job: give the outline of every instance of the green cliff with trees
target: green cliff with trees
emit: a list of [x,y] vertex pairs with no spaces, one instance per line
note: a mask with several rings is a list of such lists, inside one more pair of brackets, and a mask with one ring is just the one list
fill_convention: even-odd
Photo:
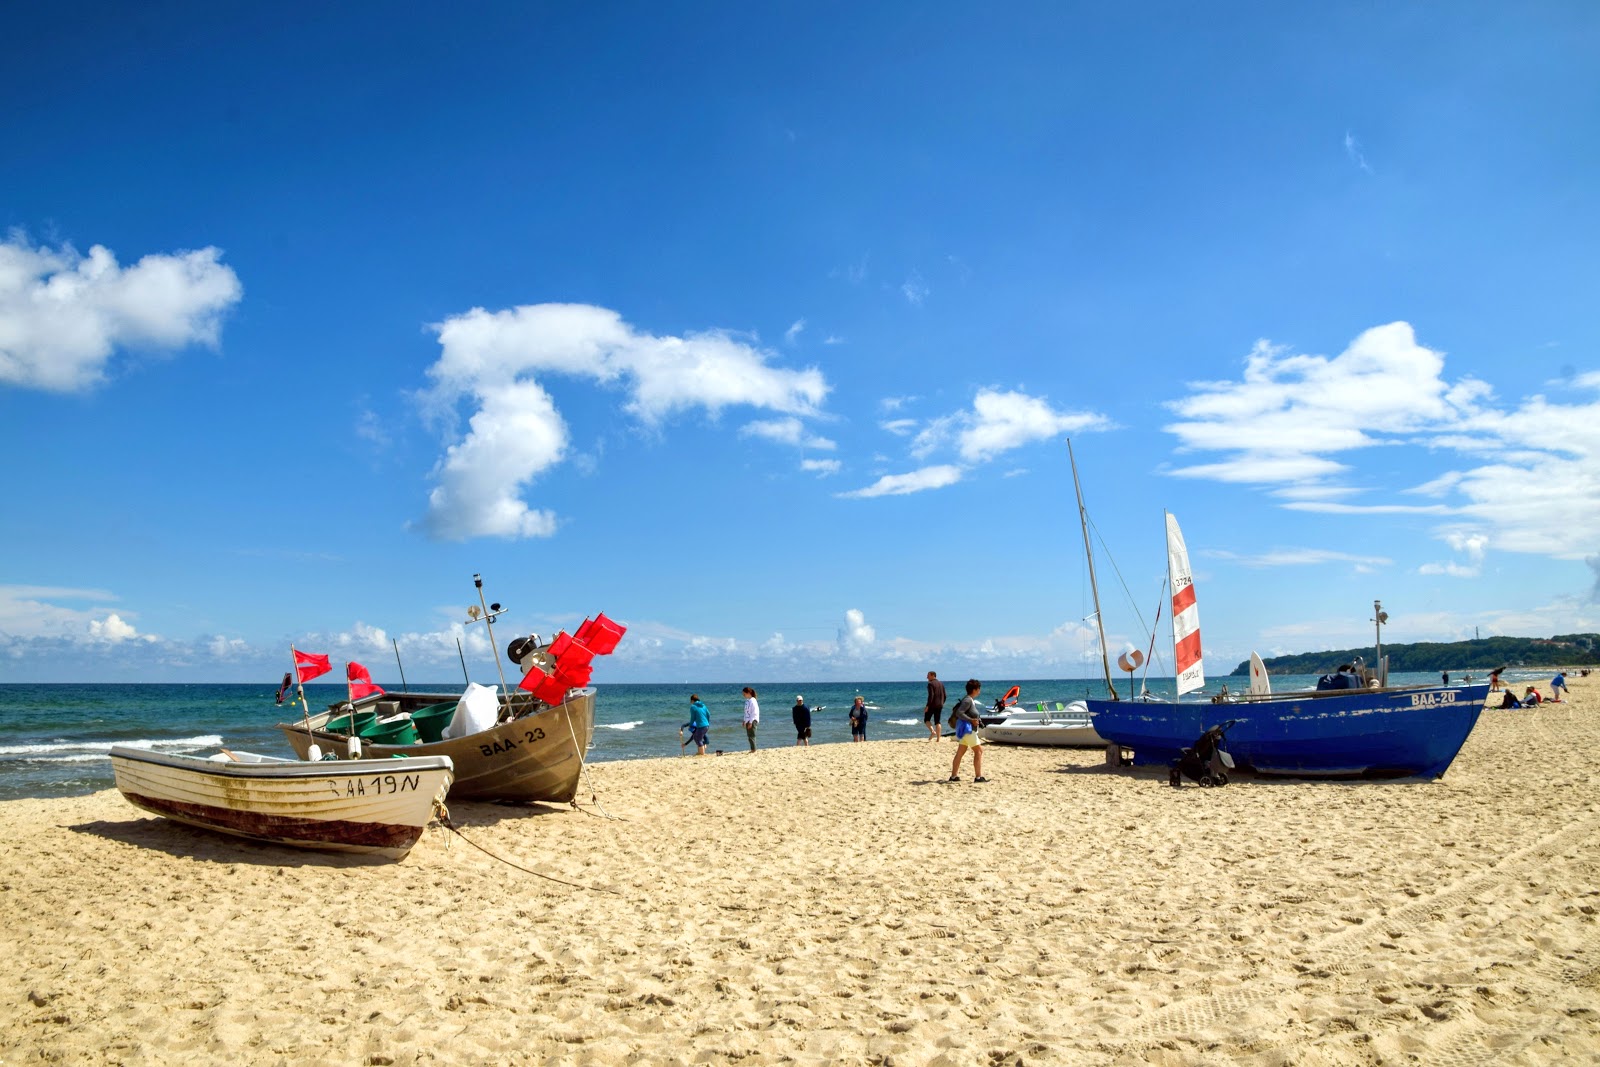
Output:
[[[1575,666],[1600,666],[1600,634],[1588,633],[1539,638],[1495,637],[1446,643],[1426,642],[1384,645],[1391,673],[1416,672],[1487,670],[1502,666],[1537,668]],[[1372,666],[1374,647],[1370,645],[1359,648],[1288,655],[1262,659],[1270,674],[1325,674],[1361,656]],[[1232,670],[1231,675],[1249,676],[1248,659]]]

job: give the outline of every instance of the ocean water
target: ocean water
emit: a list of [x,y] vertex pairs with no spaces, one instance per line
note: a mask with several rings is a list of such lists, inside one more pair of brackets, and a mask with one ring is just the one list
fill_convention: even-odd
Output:
[[[0,684],[0,799],[83,794],[114,787],[108,751],[116,743],[167,752],[209,754],[221,747],[285,756],[293,753],[274,724],[293,718],[291,709],[273,705],[274,684]],[[595,762],[679,755],[678,727],[687,722],[689,694],[698,692],[712,713],[709,750],[747,750],[742,723],[742,683],[612,684],[597,686],[595,737],[588,757]],[[789,712],[797,693],[815,708],[812,744],[849,743],[847,710],[858,692],[871,705],[868,740],[926,737],[922,716],[925,681],[892,682],[757,682],[763,717],[757,740],[760,747],[792,746],[796,739]],[[1023,705],[1104,696],[1103,680],[1083,678],[1048,680],[985,680],[984,699],[991,702],[1017,683]],[[344,696],[345,686],[309,684],[305,689],[313,713]],[[1551,670],[1506,671],[1507,682],[1545,686]],[[1313,687],[1315,676],[1273,677],[1275,691]],[[1394,675],[1396,685],[1438,682],[1435,673]],[[1152,678],[1145,684],[1157,697],[1171,697],[1172,680]],[[1208,692],[1224,683],[1237,692],[1249,683],[1242,677],[1210,678]],[[420,692],[459,692],[461,682],[413,686]],[[965,679],[945,679],[953,702]],[[1128,695],[1126,677],[1118,677],[1119,691]],[[1452,672],[1452,681],[1463,681],[1466,672]]]

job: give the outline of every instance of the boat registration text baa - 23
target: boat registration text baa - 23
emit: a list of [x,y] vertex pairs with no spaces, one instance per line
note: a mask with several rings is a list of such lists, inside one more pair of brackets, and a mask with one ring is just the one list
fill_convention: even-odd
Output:
[[520,742],[511,738],[497,739],[491,744],[479,744],[483,756],[487,757],[512,751],[524,743],[533,743],[545,739],[545,734],[541,727],[525,731],[525,740]]

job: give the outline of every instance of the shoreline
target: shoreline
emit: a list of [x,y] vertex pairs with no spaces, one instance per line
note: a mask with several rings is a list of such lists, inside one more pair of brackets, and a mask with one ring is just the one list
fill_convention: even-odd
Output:
[[206,834],[143,814],[111,790],[83,796],[0,801],[0,947],[11,962],[0,1007],[0,1061],[328,1063],[1007,1063],[1127,1064],[1433,1062],[1559,1063],[1600,1057],[1600,796],[1591,754],[1600,737],[1600,684],[1574,677],[1571,702],[1526,712],[1486,710],[1452,769],[1438,782],[1315,782],[1240,778],[1223,790],[1170,789],[1162,771],[1105,771],[1100,751],[988,747],[985,784],[945,784],[953,744],[902,739],[727,751],[732,758],[662,756],[592,764],[579,809],[453,803],[451,814],[474,848],[436,824],[402,862],[377,865]]

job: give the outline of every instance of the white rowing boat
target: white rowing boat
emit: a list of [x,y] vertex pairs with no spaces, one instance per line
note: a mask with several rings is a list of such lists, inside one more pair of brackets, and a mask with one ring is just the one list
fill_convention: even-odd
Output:
[[414,845],[437,809],[441,808],[453,778],[453,765],[448,757],[347,761],[301,762],[242,752],[227,752],[211,758],[161,753],[115,745],[110,752],[117,787],[131,804],[168,819],[253,840],[313,849],[372,854],[399,859]]

